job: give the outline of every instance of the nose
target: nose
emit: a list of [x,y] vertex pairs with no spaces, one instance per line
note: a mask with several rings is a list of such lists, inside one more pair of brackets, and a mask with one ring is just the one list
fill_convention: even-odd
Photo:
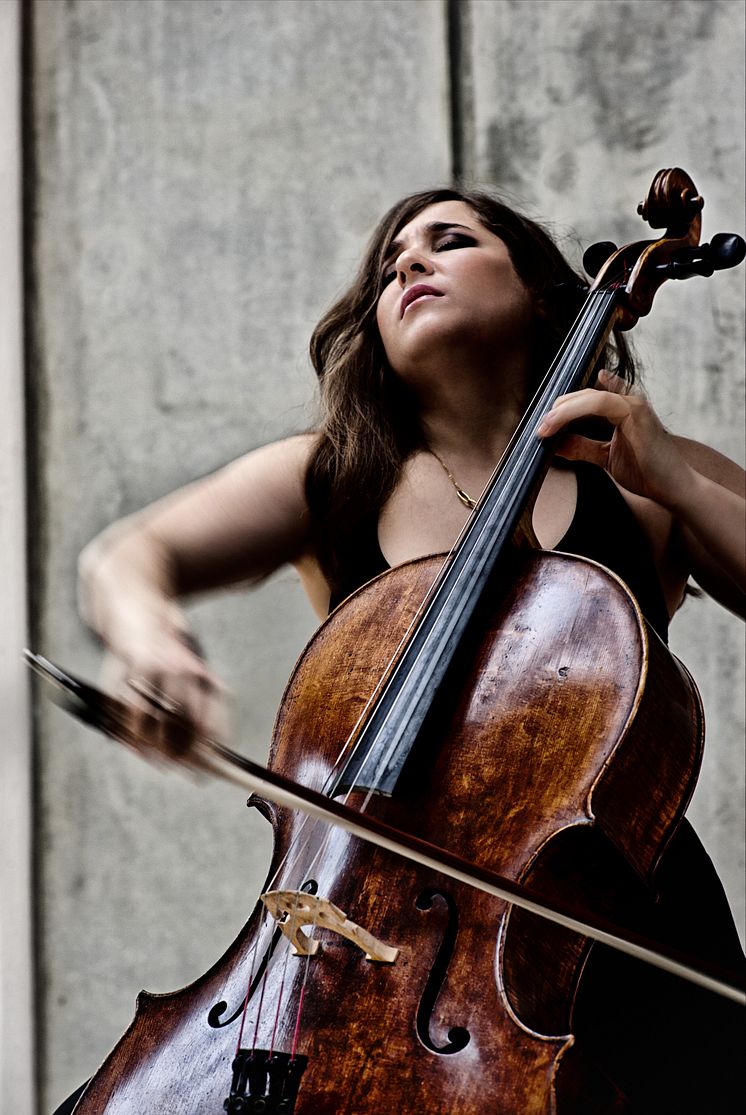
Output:
[[395,266],[399,285],[403,288],[412,277],[419,274],[432,274],[433,268],[426,254],[413,247],[403,249],[396,260]]

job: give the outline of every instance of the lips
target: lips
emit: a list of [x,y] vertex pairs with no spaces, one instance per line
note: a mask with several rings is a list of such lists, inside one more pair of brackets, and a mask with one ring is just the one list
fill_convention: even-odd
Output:
[[425,284],[418,284],[405,291],[400,300],[400,317],[403,317],[406,310],[413,302],[422,297],[427,295],[439,297],[443,295],[443,292],[435,288]]

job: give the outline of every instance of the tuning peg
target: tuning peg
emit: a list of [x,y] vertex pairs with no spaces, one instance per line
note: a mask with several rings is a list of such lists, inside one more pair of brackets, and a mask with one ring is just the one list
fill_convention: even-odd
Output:
[[736,234],[719,233],[712,237],[709,247],[709,255],[715,270],[728,269],[741,263],[746,256],[746,241],[740,236]]
[[611,242],[607,241],[593,244],[585,251],[583,258],[583,266],[585,270],[591,277],[595,277],[610,257],[618,250],[616,245]]
[[738,265],[746,256],[746,241],[736,234],[721,233],[714,236],[711,242],[682,249],[666,262],[655,267],[656,272],[668,279],[687,279],[694,276],[710,277],[716,270],[727,269]]

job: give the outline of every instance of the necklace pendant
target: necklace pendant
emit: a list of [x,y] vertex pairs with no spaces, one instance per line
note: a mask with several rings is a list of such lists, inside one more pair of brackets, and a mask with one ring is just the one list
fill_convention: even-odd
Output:
[[476,507],[477,501],[472,498],[461,488],[445,462],[432,448],[428,446],[429,451],[442,467],[446,474],[456,493],[459,500],[467,509],[472,510]]
[[454,485],[458,499],[465,506],[470,510],[473,510],[476,506],[476,501],[471,497],[461,488],[457,485]]

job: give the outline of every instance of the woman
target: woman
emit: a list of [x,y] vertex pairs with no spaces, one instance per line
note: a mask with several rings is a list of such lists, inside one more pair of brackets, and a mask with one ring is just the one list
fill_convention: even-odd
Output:
[[[377,228],[355,283],[319,324],[312,341],[312,356],[320,379],[326,415],[318,432],[265,447],[111,528],[87,548],[81,559],[82,611],[117,663],[116,690],[127,699],[140,746],[187,759],[191,732],[220,733],[221,687],[200,656],[177,600],[183,595],[262,578],[287,561],[294,564],[319,617],[386,566],[450,549],[515,430],[538,379],[576,312],[580,281],[542,230],[484,194],[441,189],[411,196],[392,208]],[[726,607],[743,612],[746,565],[743,472],[714,450],[667,433],[643,396],[627,392],[634,367],[620,336],[595,387],[561,398],[536,428],[538,438],[555,438],[561,457],[550,470],[536,500],[532,523],[540,546],[584,554],[612,568],[628,583],[653,627],[665,638],[668,621],[680,604],[690,575]],[[575,1013],[592,1058],[616,1095],[629,1095],[630,1111],[658,1110],[673,1098],[667,1059],[677,1045],[639,1027],[634,1003],[622,1003],[610,1024],[608,1005],[639,978],[620,961],[594,949],[593,990],[581,994]],[[740,954],[727,906],[708,859],[688,827],[683,828],[660,871],[660,932],[700,955],[734,963]],[[710,892],[717,911],[706,928],[682,916],[688,878]],[[675,1098],[676,1110],[701,1110],[702,1094],[691,1079]],[[568,429],[581,419],[603,422],[604,441]],[[606,1045],[630,1021],[635,1038],[607,1056]]]

